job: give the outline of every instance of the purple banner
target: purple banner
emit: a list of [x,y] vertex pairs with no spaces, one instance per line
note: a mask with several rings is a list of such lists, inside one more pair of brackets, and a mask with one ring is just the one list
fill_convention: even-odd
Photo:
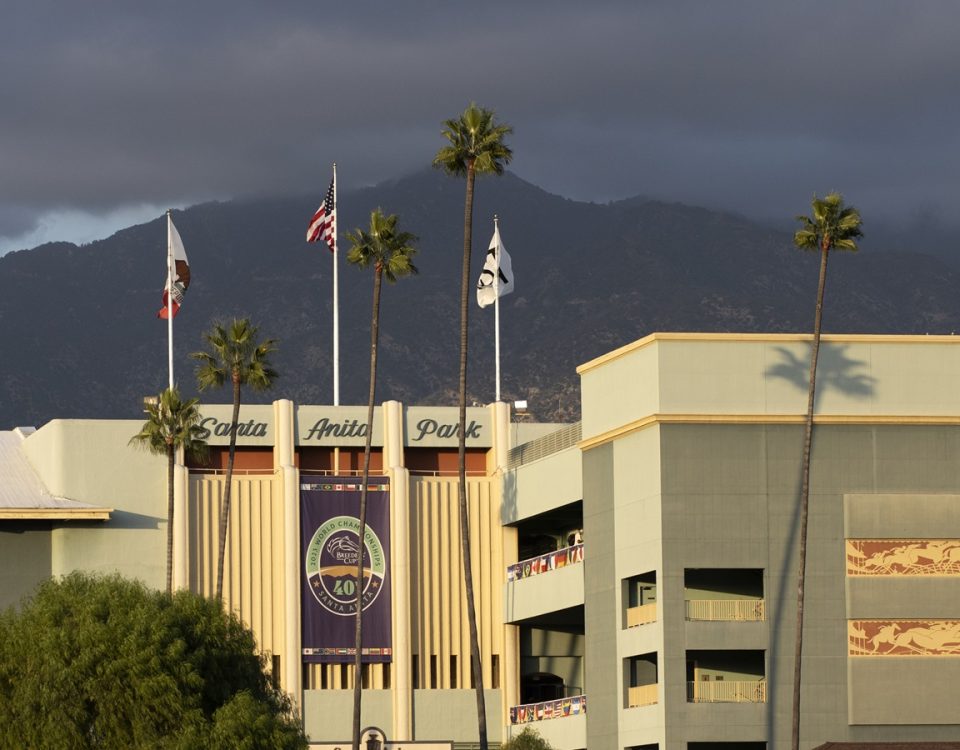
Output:
[[[355,623],[359,537],[359,510],[362,484],[357,477],[327,478],[315,482],[304,476],[301,480],[301,512],[300,516],[302,561],[302,658],[304,662],[337,663],[353,662],[355,653]],[[390,579],[389,574],[390,545],[389,487],[388,478],[378,477],[370,480],[367,491],[367,523],[365,539],[363,589],[361,598],[363,610],[362,662],[390,662],[392,658]]]

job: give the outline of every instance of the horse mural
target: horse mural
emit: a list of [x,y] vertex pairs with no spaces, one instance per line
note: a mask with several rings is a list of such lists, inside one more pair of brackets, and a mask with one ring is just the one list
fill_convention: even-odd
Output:
[[960,540],[846,540],[847,576],[883,576],[960,575]]
[[960,622],[943,620],[915,621],[897,621],[860,620],[848,622],[849,655],[856,656],[950,656],[960,655]]

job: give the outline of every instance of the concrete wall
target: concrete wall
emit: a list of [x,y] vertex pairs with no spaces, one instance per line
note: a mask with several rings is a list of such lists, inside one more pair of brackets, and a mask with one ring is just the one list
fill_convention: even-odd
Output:
[[[318,742],[345,741],[348,748],[352,734],[353,698],[354,694],[352,690],[305,690],[303,694],[303,712],[305,732],[310,740]],[[388,731],[393,724],[392,690],[364,690],[361,705],[361,727],[376,726]]]
[[546,573],[504,583],[504,616],[506,622],[515,622],[583,604],[584,592],[583,564],[572,564]]
[[128,445],[130,438],[139,431],[141,422],[136,420],[54,420],[41,428],[23,443],[24,452],[51,494],[114,510],[109,521],[58,525],[51,533],[50,554],[52,575],[62,575],[78,569],[93,572],[116,572],[142,580],[149,586],[162,589],[165,579],[166,519],[166,459]]
[[[589,703],[587,715],[587,746],[595,748],[617,747],[617,725],[620,700],[620,674],[617,668],[617,634],[620,624],[617,607],[616,557],[613,545],[594,543],[594,548],[584,562],[584,622],[587,638],[585,652],[587,668],[585,685]],[[614,539],[616,525],[614,502],[614,445],[608,444],[583,453],[584,521],[585,538],[596,540]]]
[[[774,748],[789,742],[796,589],[796,512],[799,487],[802,426],[779,425],[690,425],[661,425],[664,557],[660,604],[664,618],[666,662],[663,677],[667,694],[667,747],[682,747],[689,741],[768,741]],[[805,620],[802,748],[828,741],[941,740],[956,738],[956,726],[944,726],[955,703],[945,687],[957,676],[949,658],[848,657],[847,617],[889,617],[904,610],[903,599],[915,597],[920,610],[960,620],[952,581],[847,580],[845,573],[845,538],[885,538],[896,528],[898,536],[945,537],[958,530],[956,494],[960,485],[960,431],[948,425],[818,425],[814,435]],[[769,701],[765,706],[687,704],[681,694],[686,677],[681,668],[686,650],[711,648],[765,650]],[[682,629],[683,570],[690,567],[763,568],[768,620],[764,623],[688,623]],[[904,699],[904,691],[922,691],[924,700]],[[937,606],[935,596],[951,595]]]
[[[811,337],[804,335],[736,334],[655,334],[577,368],[582,377],[583,433],[585,439],[613,430],[653,414],[756,414],[780,415],[805,413]],[[960,378],[960,337],[944,336],[895,337],[838,335],[823,336],[818,367],[817,412],[830,414],[853,415],[960,416],[960,391],[955,386]]]
[[[414,732],[416,740],[451,740],[455,742],[476,742],[478,737],[476,692],[472,690],[415,690],[414,695]],[[484,692],[486,711],[488,739],[492,742],[502,742],[504,725],[500,719],[501,691],[487,688]]]
[[507,472],[504,478],[503,491],[502,523],[510,524],[580,500],[583,496],[583,492],[580,449],[574,446]]
[[0,611],[16,605],[26,596],[32,594],[39,583],[50,577],[51,571],[51,531],[49,522],[35,521],[6,521],[0,525]]

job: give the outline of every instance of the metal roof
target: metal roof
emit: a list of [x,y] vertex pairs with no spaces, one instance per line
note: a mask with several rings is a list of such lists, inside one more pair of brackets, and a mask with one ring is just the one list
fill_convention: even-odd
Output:
[[108,520],[112,510],[53,495],[49,493],[22,450],[22,444],[36,429],[31,427],[20,427],[9,431],[0,431],[0,520],[24,519],[77,520]]

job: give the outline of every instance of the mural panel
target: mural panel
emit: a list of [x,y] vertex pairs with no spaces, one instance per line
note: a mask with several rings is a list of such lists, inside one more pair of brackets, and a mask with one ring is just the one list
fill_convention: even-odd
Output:
[[846,554],[847,576],[931,576],[960,575],[960,540],[955,539],[895,540],[870,540],[855,539],[846,541]]
[[848,620],[849,656],[960,656],[960,622],[951,620]]

